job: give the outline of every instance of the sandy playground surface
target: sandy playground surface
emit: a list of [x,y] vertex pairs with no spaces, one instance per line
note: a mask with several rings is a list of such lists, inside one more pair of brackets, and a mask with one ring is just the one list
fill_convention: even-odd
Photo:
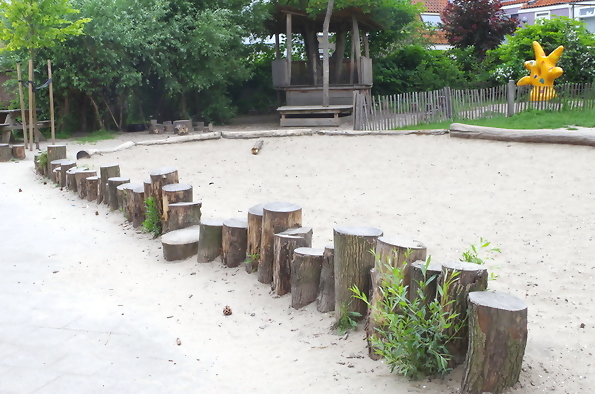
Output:
[[[267,201],[289,201],[303,206],[303,225],[314,227],[313,247],[323,247],[332,241],[334,225],[370,226],[382,229],[385,235],[399,235],[423,241],[434,261],[456,260],[467,246],[484,236],[503,251],[488,265],[500,278],[490,281],[489,288],[514,294],[529,304],[529,337],[520,381],[509,393],[585,393],[595,386],[593,370],[595,344],[594,261],[595,189],[593,147],[513,143],[452,139],[447,136],[378,136],[348,137],[314,136],[266,139],[260,155],[250,154],[255,140],[218,140],[134,148],[77,161],[94,169],[105,163],[119,163],[122,175],[141,183],[153,169],[171,165],[178,169],[181,182],[193,184],[195,201],[202,201],[203,217],[245,217],[250,206]],[[290,309],[288,296],[277,298],[269,294],[269,288],[241,269],[226,269],[218,262],[198,265],[194,258],[174,263],[164,262],[158,241],[125,225],[122,215],[72,197],[71,193],[46,186],[39,198],[49,205],[72,204],[76,209],[68,216],[59,218],[67,229],[77,225],[98,226],[97,221],[107,222],[109,231],[97,231],[96,248],[88,253],[105,264],[70,265],[59,280],[79,284],[99,297],[120,297],[136,308],[164,316],[175,310],[175,318],[156,322],[184,340],[184,355],[190,358],[205,352],[216,355],[210,369],[219,376],[218,392],[294,392],[457,393],[463,375],[460,367],[444,378],[412,382],[391,373],[385,363],[369,360],[361,328],[344,340],[330,332],[332,314],[319,314],[314,303],[298,311]],[[90,148],[111,148],[125,141],[164,138],[143,133],[123,133],[115,140],[100,142]],[[69,158],[83,147],[67,140]],[[234,315],[225,318],[221,312],[224,305],[230,305]],[[21,182],[37,182],[32,172]],[[32,167],[31,154],[23,165]]]

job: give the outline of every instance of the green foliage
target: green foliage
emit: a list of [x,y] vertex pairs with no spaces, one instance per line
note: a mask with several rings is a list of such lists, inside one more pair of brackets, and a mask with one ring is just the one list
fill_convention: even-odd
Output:
[[146,207],[145,219],[142,224],[144,228],[147,232],[152,233],[155,238],[161,234],[162,230],[160,217],[158,209],[154,197],[150,197],[145,200],[145,209]]
[[510,79],[516,81],[529,73],[523,66],[524,62],[535,58],[532,46],[532,41],[539,41],[547,55],[561,44],[565,49],[557,65],[563,68],[564,73],[555,83],[577,82],[592,82],[595,78],[595,69],[593,65],[595,61],[595,36],[587,30],[583,22],[563,17],[557,17],[550,20],[542,19],[537,20],[534,24],[517,29],[514,35],[507,37],[507,42],[494,50],[487,53],[494,65],[494,78],[501,83],[505,83]]
[[258,253],[253,254],[247,255],[247,258],[245,262],[247,264],[251,264],[257,262],[258,262],[259,258],[260,257]]
[[93,132],[92,132],[85,136],[76,138],[76,141],[83,143],[95,143],[102,140],[107,140],[116,138],[116,134],[114,132],[106,130],[98,130]]
[[38,157],[38,162],[40,167],[45,168],[46,168],[48,163],[47,150],[44,150]]
[[[384,357],[391,368],[391,372],[396,372],[409,378],[416,379],[426,376],[446,373],[450,370],[448,365],[451,358],[446,346],[455,336],[447,334],[447,330],[454,324],[454,319],[459,315],[444,310],[455,300],[449,300],[446,295],[456,276],[438,287],[437,295],[428,299],[423,292],[430,283],[437,280],[436,276],[427,277],[427,268],[430,262],[429,257],[422,269],[424,279],[418,282],[419,288],[417,295],[412,302],[408,296],[408,286],[404,285],[402,264],[397,264],[397,268],[386,265],[386,274],[383,276],[380,289],[383,299],[378,305],[371,304],[366,295],[355,286],[351,289],[355,297],[365,302],[374,310],[377,334],[372,337],[371,342],[377,353]],[[454,333],[461,328],[455,327]]]
[[83,27],[90,19],[84,18],[73,21],[67,20],[65,16],[79,13],[77,9],[72,8],[68,0],[0,0],[0,9],[2,13],[0,20],[0,39],[5,45],[0,51],[15,51],[21,49],[25,49],[29,51],[52,46],[58,41],[64,41],[69,36],[83,34]]
[[340,316],[338,321],[333,324],[333,329],[336,329],[340,335],[346,334],[348,332],[357,328],[357,319],[361,318],[361,313],[354,311],[350,311],[347,304],[343,303],[340,307]]
[[492,253],[501,253],[500,248],[491,247],[491,242],[481,237],[478,245],[472,244],[470,246],[467,250],[463,252],[462,256],[459,261],[472,263],[476,264],[481,265],[485,264],[485,260],[493,260]]

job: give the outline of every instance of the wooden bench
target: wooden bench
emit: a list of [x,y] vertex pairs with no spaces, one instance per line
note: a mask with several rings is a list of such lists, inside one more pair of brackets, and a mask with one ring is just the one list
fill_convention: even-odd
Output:
[[284,127],[299,126],[340,126],[345,118],[352,114],[353,110],[353,105],[330,105],[326,107],[319,105],[309,105],[305,106],[283,106],[276,109],[281,114],[280,126]]
[[[11,143],[12,131],[15,130],[23,130],[23,125],[17,121],[16,117],[21,115],[21,109],[15,109],[13,110],[0,110],[0,125],[1,143]],[[47,139],[37,130],[40,128],[50,127],[50,121],[37,121],[37,128],[36,132],[38,133],[40,141],[44,141]],[[28,115],[28,110],[24,110],[27,117]]]

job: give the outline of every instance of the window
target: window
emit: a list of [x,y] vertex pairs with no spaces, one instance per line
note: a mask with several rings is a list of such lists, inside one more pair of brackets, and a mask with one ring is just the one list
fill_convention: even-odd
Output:
[[439,15],[425,14],[421,14],[422,21],[433,25],[437,25],[442,22]]
[[548,11],[544,11],[546,12],[536,12],[535,15],[535,20],[541,19],[545,19],[549,20],[550,18],[550,12]]
[[594,16],[595,14],[595,7],[590,7],[586,8],[581,8],[579,11],[579,17],[587,17]]

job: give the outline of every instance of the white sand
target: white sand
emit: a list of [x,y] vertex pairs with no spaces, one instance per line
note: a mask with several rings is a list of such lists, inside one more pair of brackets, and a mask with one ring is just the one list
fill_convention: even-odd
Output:
[[[456,260],[468,245],[484,236],[503,250],[491,264],[499,278],[489,283],[491,289],[513,293],[529,304],[529,338],[520,382],[510,392],[586,393],[594,386],[595,310],[591,281],[595,271],[594,255],[595,191],[593,148],[576,146],[508,143],[451,139],[447,136],[353,137],[312,136],[267,139],[259,155],[250,154],[255,140],[220,140],[162,146],[139,147],[78,161],[97,170],[102,163],[119,162],[123,175],[141,183],[153,168],[172,165],[179,170],[180,181],[194,185],[194,199],[203,201],[203,217],[242,217],[252,205],[272,201],[289,201],[303,206],[303,225],[314,227],[313,247],[323,247],[332,241],[334,225],[372,226],[382,229],[387,236],[399,235],[424,241],[434,261]],[[201,353],[217,354],[210,370],[218,374],[223,392],[235,389],[239,392],[423,392],[456,393],[461,382],[461,367],[442,380],[411,382],[390,373],[385,364],[358,357],[367,355],[362,329],[343,341],[329,332],[333,314],[318,314],[314,304],[296,312],[289,307],[288,296],[273,298],[267,288],[242,269],[225,269],[218,263],[198,265],[193,258],[174,264],[164,262],[158,242],[128,229],[121,215],[99,207],[100,217],[82,211],[60,219],[67,228],[69,221],[109,220],[114,231],[102,234],[105,255],[112,256],[104,265],[71,268],[65,280],[95,283],[92,291],[104,293],[107,282],[120,297],[133,297],[136,307],[176,316],[162,323],[183,339],[188,356],[198,358]],[[131,139],[164,138],[137,133],[122,135],[119,141],[103,141],[93,148],[112,147]],[[49,202],[63,199],[62,192],[48,186]],[[234,314],[226,319],[221,311],[225,305],[230,305]],[[73,158],[80,147],[69,145],[68,152]],[[172,284],[167,291],[152,291],[164,288],[163,282]],[[134,258],[120,248],[133,248]]]

